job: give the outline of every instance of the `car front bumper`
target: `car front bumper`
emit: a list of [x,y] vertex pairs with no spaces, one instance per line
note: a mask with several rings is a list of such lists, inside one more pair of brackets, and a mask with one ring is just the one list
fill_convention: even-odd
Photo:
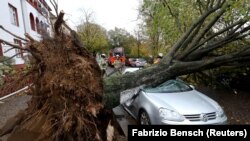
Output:
[[158,124],[165,125],[223,125],[228,124],[227,119],[227,117],[225,116],[221,118],[217,118],[213,120],[205,121],[190,121],[186,119],[185,120],[180,122],[176,121],[170,121],[164,120],[159,122],[161,123]]

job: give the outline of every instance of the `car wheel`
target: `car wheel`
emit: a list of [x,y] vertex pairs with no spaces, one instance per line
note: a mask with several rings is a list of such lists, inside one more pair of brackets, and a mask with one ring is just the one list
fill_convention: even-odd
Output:
[[148,115],[145,111],[141,111],[139,115],[139,124],[142,125],[150,125],[151,123]]

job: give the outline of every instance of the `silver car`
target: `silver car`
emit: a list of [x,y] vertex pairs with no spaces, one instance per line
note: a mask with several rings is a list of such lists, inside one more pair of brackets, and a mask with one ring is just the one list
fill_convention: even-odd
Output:
[[139,124],[146,125],[152,124],[153,125],[171,124],[176,125],[196,125],[219,124],[227,124],[227,118],[223,110],[219,104],[210,98],[194,89],[194,87],[187,84],[179,80],[169,80],[164,83],[156,87],[145,87],[141,89],[136,93],[128,100],[122,104],[127,111],[135,118],[138,120]]
[[131,62],[131,66],[134,67],[144,67],[147,63],[147,61],[143,58],[139,58],[135,59],[135,60]]

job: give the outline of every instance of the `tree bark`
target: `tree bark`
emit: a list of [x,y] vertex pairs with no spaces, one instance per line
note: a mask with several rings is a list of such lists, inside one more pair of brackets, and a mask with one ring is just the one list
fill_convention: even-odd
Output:
[[60,33],[60,28],[63,22],[64,22],[63,18],[65,13],[63,12],[65,11],[60,11],[59,16],[58,16],[56,21],[54,25],[55,29],[56,36],[57,35],[61,34]]

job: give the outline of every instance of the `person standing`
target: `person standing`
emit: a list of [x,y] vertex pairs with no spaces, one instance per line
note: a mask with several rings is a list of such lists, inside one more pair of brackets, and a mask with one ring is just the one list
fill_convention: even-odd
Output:
[[155,61],[154,60],[154,64],[159,64],[162,58],[163,58],[163,54],[161,53],[159,53]]
[[101,58],[100,59],[99,64],[102,74],[103,77],[107,76],[106,75],[106,70],[108,65],[106,59],[106,55],[105,54],[101,54]]
[[149,55],[149,60],[148,62],[151,66],[154,62],[154,57],[151,55]]
[[118,55],[117,54],[113,64],[112,65],[114,66],[115,70],[119,71],[120,74],[122,74],[122,63],[120,59],[120,56]]

